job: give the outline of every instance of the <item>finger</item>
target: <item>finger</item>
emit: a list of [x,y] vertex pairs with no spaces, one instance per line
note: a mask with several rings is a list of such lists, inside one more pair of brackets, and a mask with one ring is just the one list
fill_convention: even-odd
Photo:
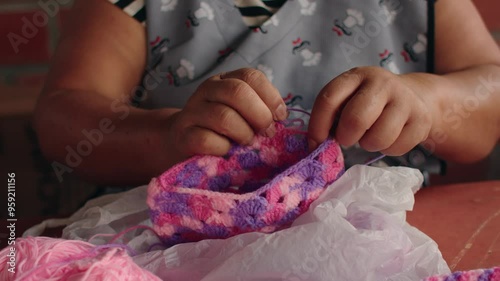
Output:
[[241,80],[232,78],[228,78],[223,80],[218,80],[212,81],[210,86],[202,91],[206,91],[205,98],[207,102],[223,104],[236,110],[248,123],[257,132],[263,132],[273,125],[273,117],[271,112],[267,106],[255,91],[246,83]]
[[226,138],[208,129],[195,126],[187,128],[185,133],[181,139],[182,143],[180,149],[184,151],[185,154],[190,155],[209,155],[222,156],[227,154],[231,146],[230,141]]
[[409,112],[403,104],[397,104],[394,102],[390,102],[385,107],[381,115],[365,134],[362,137],[359,141],[360,146],[366,150],[372,152],[386,149],[392,145],[397,139],[401,133],[403,128],[408,120]]
[[424,130],[421,125],[418,121],[416,122],[410,122],[405,125],[401,133],[394,143],[389,147],[381,151],[384,154],[391,156],[398,156],[402,155],[406,153],[412,149],[421,142],[425,140],[427,136],[425,128]]
[[223,104],[208,102],[206,108],[195,115],[194,122],[199,126],[213,131],[221,135],[225,136],[234,141],[241,144],[246,145],[250,144],[253,140],[254,134],[253,130],[241,115],[233,109]]
[[283,100],[278,90],[274,86],[267,78],[265,74],[258,70],[249,68],[245,68],[234,71],[225,73],[220,75],[220,79],[238,79],[243,81],[249,85],[253,89],[266,105],[271,113],[274,120],[279,121],[283,121],[288,117],[288,113],[286,109],[286,105]]
[[346,105],[342,110],[338,126],[335,131],[335,138],[341,145],[350,146],[358,142],[372,126],[381,115],[388,101],[388,91],[384,88],[384,84],[373,79],[372,81],[362,84]]
[[339,113],[342,106],[348,99],[358,88],[361,84],[363,80],[363,76],[358,73],[356,69],[353,69],[342,74],[331,81],[321,90],[314,103],[310,118],[308,130],[309,148],[314,149],[327,138],[330,130],[334,124],[334,120]]

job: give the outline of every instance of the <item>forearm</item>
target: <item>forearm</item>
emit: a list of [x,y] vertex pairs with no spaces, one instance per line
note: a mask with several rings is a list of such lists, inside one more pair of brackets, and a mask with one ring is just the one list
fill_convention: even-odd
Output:
[[421,92],[425,99],[432,105],[433,125],[427,140],[423,143],[428,149],[447,160],[459,162],[472,162],[480,160],[488,155],[500,138],[500,67],[495,65],[483,65],[469,68],[464,70],[442,75],[435,75],[418,73],[403,75],[409,82],[415,84],[414,88]]
[[150,178],[159,174],[179,160],[170,151],[166,136],[169,116],[178,110],[174,109],[152,110],[145,110],[134,108],[119,100],[114,100],[94,93],[78,91],[67,91],[54,94],[47,95],[39,101],[35,115],[35,127],[37,131],[41,148],[45,155],[51,162],[55,172],[59,176],[67,172],[72,172],[85,179],[100,184],[122,185],[147,183]]

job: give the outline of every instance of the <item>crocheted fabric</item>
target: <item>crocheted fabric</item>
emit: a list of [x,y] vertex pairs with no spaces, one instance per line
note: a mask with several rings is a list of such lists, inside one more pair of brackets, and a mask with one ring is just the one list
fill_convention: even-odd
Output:
[[488,269],[481,269],[466,271],[461,271],[457,272],[447,275],[442,275],[430,277],[426,278],[420,281],[500,281],[500,267],[495,267]]
[[339,177],[344,170],[343,157],[339,145],[332,140],[327,140],[308,156],[307,140],[304,132],[276,123],[277,134],[272,138],[257,136],[251,146],[233,145],[229,153],[225,157],[207,156],[195,156],[186,161],[175,166],[150,182],[147,201],[154,229],[168,247],[177,243],[197,241],[210,238],[226,238],[237,234],[255,231],[269,233],[288,226],[300,215],[306,211],[310,205],[322,192],[325,188]]

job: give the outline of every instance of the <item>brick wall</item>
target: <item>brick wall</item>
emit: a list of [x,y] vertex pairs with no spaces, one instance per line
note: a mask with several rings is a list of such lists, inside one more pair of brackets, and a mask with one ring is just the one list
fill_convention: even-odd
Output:
[[472,0],[478,9],[482,16],[486,24],[492,33],[497,42],[500,46],[500,1],[496,0]]
[[46,66],[49,62],[50,57],[55,48],[59,34],[59,30],[61,26],[61,18],[68,9],[71,2],[70,0],[0,0],[0,39],[0,65],[4,69],[6,65],[15,66]]
[[500,31],[500,19],[499,15],[500,9],[500,1],[494,0],[473,0],[474,3],[480,12],[485,22],[490,29],[491,30]]
[[0,115],[17,115],[30,114],[35,104],[37,94],[39,93],[49,66],[50,58],[54,52],[60,32],[61,24],[61,18],[69,8],[72,0],[0,0]]

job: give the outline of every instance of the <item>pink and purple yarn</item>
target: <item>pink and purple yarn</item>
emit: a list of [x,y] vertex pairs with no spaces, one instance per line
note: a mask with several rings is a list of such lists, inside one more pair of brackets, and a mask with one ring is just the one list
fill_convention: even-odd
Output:
[[[234,145],[227,157],[196,156],[174,167],[151,181],[148,191],[148,203],[155,232],[168,245],[211,238],[224,238],[251,231],[270,232],[286,227],[309,208],[327,186],[338,178],[343,173],[343,158],[339,147],[333,140],[328,140],[312,153],[308,153],[304,132],[277,124],[277,135],[271,139],[260,137],[249,147]],[[87,242],[40,237],[18,238],[15,246],[17,267],[15,273],[8,272],[10,246],[0,252],[0,280],[161,280],[157,276],[135,264],[131,256],[135,252],[124,245],[112,243],[129,230],[150,227],[144,226],[134,226],[115,235],[108,245],[96,246]],[[420,281],[500,281],[500,266],[487,269],[479,269],[429,277]]]
[[489,269],[481,269],[466,271],[460,271],[447,275],[441,275],[429,277],[420,281],[500,281],[500,267],[494,267]]
[[[56,281],[81,281],[110,280],[159,281],[162,280],[149,271],[142,268],[133,261],[128,252],[128,247],[121,245],[108,245],[96,246],[85,241],[68,240],[45,237],[16,238],[14,245],[4,248],[0,253],[0,280],[29,281],[51,280]],[[16,249],[14,259],[8,254],[12,253],[12,249]]]
[[166,245],[171,246],[179,243],[197,241],[210,238],[225,238],[248,232],[272,232],[288,226],[300,215],[308,209],[310,204],[322,193],[325,188],[339,177],[344,169],[343,157],[339,146],[334,140],[327,140],[309,155],[305,133],[295,128],[288,128],[276,122],[277,133],[273,138],[257,137],[251,146],[234,145],[226,157],[206,156],[196,156],[175,166],[150,182],[148,190],[148,204],[154,229]]

